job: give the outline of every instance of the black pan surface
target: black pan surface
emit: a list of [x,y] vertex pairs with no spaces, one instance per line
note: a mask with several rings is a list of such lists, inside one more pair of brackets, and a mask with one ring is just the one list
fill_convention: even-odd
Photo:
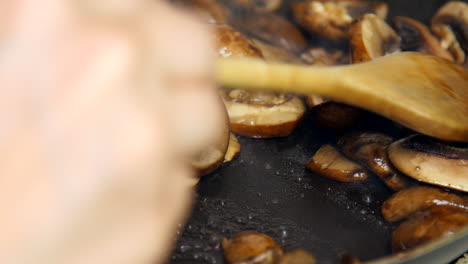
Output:
[[[254,139],[239,137],[241,145],[241,153],[233,162],[224,165],[214,173],[203,178],[198,186],[196,202],[192,215],[185,226],[180,229],[181,236],[173,253],[170,263],[174,264],[197,263],[224,263],[220,241],[221,237],[229,237],[241,231],[252,230],[269,234],[286,249],[303,248],[313,253],[321,264],[338,263],[344,254],[352,254],[362,260],[370,260],[391,254],[390,247],[391,233],[395,226],[384,221],[380,212],[381,203],[392,193],[377,177],[356,183],[342,183],[333,181],[312,173],[304,168],[304,164],[321,145],[334,139],[334,135],[312,126],[306,114],[305,119],[293,134],[287,138],[269,139]],[[434,0],[393,0],[388,2],[391,8],[391,15],[405,15],[427,22],[432,14],[446,1]],[[370,130],[390,130],[397,137],[409,132],[396,127],[390,122],[374,117],[369,118]]]

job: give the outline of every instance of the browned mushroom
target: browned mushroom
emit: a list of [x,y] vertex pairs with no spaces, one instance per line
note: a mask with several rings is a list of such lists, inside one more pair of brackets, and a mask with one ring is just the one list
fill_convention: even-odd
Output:
[[455,61],[460,64],[468,64],[468,11],[468,4],[461,1],[450,1],[439,9],[433,18],[431,29],[441,40],[441,45],[450,52]]
[[229,142],[229,121],[226,111],[225,114],[225,121],[223,125],[223,129],[217,137],[214,144],[210,146],[205,149],[195,157],[192,161],[192,165],[196,171],[197,176],[202,176],[207,174],[213,171],[219,167],[223,163],[225,155],[227,151]]
[[229,264],[275,264],[283,252],[282,248],[270,237],[264,234],[252,231],[246,231],[237,234],[230,239],[224,238],[221,240],[225,258]]
[[358,162],[365,167],[376,174],[390,189],[397,191],[408,187],[415,184],[414,180],[402,174],[394,168],[388,158],[387,152],[387,148],[395,139],[381,133],[371,132],[356,132],[344,136],[339,139],[338,145],[345,156]]
[[421,135],[413,135],[393,143],[389,148],[389,158],[396,168],[407,175],[417,180],[428,183],[462,191],[468,192],[468,144],[464,143],[453,143],[441,141],[436,139]]
[[214,25],[215,33],[215,38],[217,46],[217,52],[220,57],[242,57],[246,56],[249,57],[264,58],[259,48],[254,44],[252,40],[233,28],[227,25]]
[[177,6],[188,9],[193,12],[194,12],[202,17],[205,22],[216,24],[224,24],[228,22],[230,14],[229,10],[219,2],[215,0],[172,0],[171,3],[173,3]]
[[[260,138],[267,138],[288,136],[298,124],[305,112],[305,108],[304,104],[300,98],[289,94],[269,92],[241,90],[231,87],[227,87],[221,92],[229,117],[232,131],[241,135]],[[259,48],[255,46],[254,42],[239,32],[228,26],[216,26],[217,48],[219,56],[226,57],[236,56],[263,57]]]
[[413,19],[405,17],[395,17],[393,21],[394,27],[398,34],[402,38],[401,47],[402,51],[416,51],[430,54],[444,58],[453,61],[451,54],[445,49],[441,46],[440,42],[429,30],[425,25]]
[[442,205],[455,207],[465,209],[463,210],[468,210],[468,196],[454,194],[435,187],[417,186],[418,187],[413,187],[397,192],[384,202],[382,206],[382,214],[385,220],[392,222],[401,220],[413,213],[430,207],[436,205]]
[[285,18],[276,14],[266,14],[248,13],[234,18],[234,25],[241,31],[253,37],[264,41],[278,47],[282,48],[291,52],[299,52],[303,50],[307,47],[307,41],[306,39],[299,29]]
[[311,120],[314,125],[318,127],[323,128],[334,131],[343,131],[351,128],[356,126],[360,121],[362,115],[362,111],[360,109],[344,104],[333,102],[324,102],[312,108],[310,115]]
[[284,253],[286,254],[282,255],[278,263],[279,264],[314,264],[317,262],[316,261],[315,257],[310,254],[306,251],[301,249],[297,249]]
[[228,146],[226,153],[224,157],[224,162],[229,162],[233,160],[240,152],[241,147],[239,142],[237,138],[234,134],[230,133],[229,141]]
[[291,4],[292,13],[296,22],[302,27],[309,32],[335,42],[342,42],[348,40],[348,28],[353,22],[361,16],[367,13],[373,13],[384,19],[387,14],[388,8],[386,4],[382,2],[364,1],[325,1],[307,0],[309,1],[297,2]]
[[334,147],[330,145],[324,145],[316,152],[306,164],[306,167],[318,174],[334,180],[345,182],[351,182],[360,181],[368,178],[369,176],[367,170],[358,164],[348,159],[344,156]]
[[400,49],[400,38],[396,33],[385,21],[373,14],[366,14],[360,21],[352,25],[349,32],[350,36],[350,45],[352,61],[354,63],[369,61],[375,58],[399,51]]
[[399,225],[399,227],[393,232],[392,239],[392,248],[394,252],[400,251],[415,247],[441,237],[451,235],[465,226],[468,225],[468,210],[447,206],[435,206],[426,210],[415,213],[408,219]]
[[225,3],[235,8],[240,9],[248,11],[253,11],[261,13],[266,13],[275,11],[279,9],[282,4],[282,0],[224,0]]
[[300,54],[300,58],[307,64],[316,65],[330,65],[349,64],[349,56],[340,50],[335,50],[329,51],[321,47],[316,47],[308,49]]
[[303,61],[298,57],[286,50],[278,47],[272,46],[272,45],[260,40],[254,39],[253,40],[255,44],[261,51],[265,59],[265,60],[270,61],[285,62],[293,64],[303,64]]

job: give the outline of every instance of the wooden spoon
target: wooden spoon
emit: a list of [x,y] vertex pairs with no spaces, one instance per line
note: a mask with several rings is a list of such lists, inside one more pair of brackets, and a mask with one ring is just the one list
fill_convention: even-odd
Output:
[[260,90],[271,90],[303,94],[316,94],[375,112],[423,134],[446,140],[461,141],[468,142],[468,71],[460,66],[435,56],[418,53],[406,52],[378,58],[366,63],[343,66],[322,67],[272,63],[267,63],[258,59],[242,58],[230,58],[220,59],[217,66],[219,80],[222,86]]

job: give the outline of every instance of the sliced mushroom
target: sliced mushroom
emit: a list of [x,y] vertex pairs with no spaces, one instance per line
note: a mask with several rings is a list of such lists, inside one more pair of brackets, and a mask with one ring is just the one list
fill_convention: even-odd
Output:
[[296,96],[279,93],[251,92],[244,90],[235,89],[229,91],[223,96],[227,111],[228,111],[231,123],[231,130],[237,134],[257,138],[261,138],[284,137],[289,135],[298,124],[305,112],[305,107],[301,99]]
[[344,104],[333,102],[324,102],[312,108],[310,115],[311,120],[314,125],[318,127],[323,128],[330,130],[337,131],[343,131],[351,128],[356,126],[360,121],[362,115],[362,111],[360,109]]
[[270,61],[285,62],[293,64],[303,64],[302,60],[293,54],[288,51],[284,49],[273,46],[272,45],[260,40],[254,39],[253,40],[254,42],[261,51],[265,59],[265,60]]
[[418,187],[413,187],[397,192],[384,202],[382,206],[382,214],[385,220],[392,222],[401,220],[413,213],[436,205],[441,205],[450,206],[463,209],[468,211],[468,196],[454,194],[435,187],[417,186]]
[[388,8],[386,4],[382,2],[364,1],[340,1],[336,2],[332,1],[323,1],[307,0],[309,1],[297,2],[291,4],[292,13],[295,20],[299,25],[309,32],[335,42],[345,42],[348,38],[348,28],[353,22],[361,16],[367,13],[373,13],[384,19],[387,14]]
[[282,4],[282,0],[224,0],[224,2],[234,8],[249,12],[254,11],[260,13],[267,13],[275,11],[280,8]]
[[219,2],[215,0],[172,0],[171,3],[173,3],[177,6],[188,9],[193,12],[194,12],[202,17],[205,22],[216,24],[224,24],[228,22],[230,14],[229,10]]
[[316,152],[306,164],[306,167],[318,174],[337,181],[348,182],[352,182],[364,180],[369,177],[367,170],[358,164],[348,159],[344,156],[334,147],[330,145],[324,145]]
[[453,62],[453,58],[449,52],[441,46],[440,42],[429,30],[425,25],[413,19],[405,17],[395,17],[393,21],[394,27],[398,34],[401,38],[401,47],[402,51],[416,51],[430,54],[444,58]]
[[300,58],[307,64],[316,65],[330,65],[349,64],[349,56],[340,50],[335,50],[329,51],[323,48],[319,47],[315,47],[307,50],[300,54]]
[[192,165],[196,171],[197,176],[202,176],[210,173],[219,167],[223,163],[225,155],[227,151],[229,142],[229,121],[226,111],[225,113],[225,121],[221,133],[217,137],[214,144],[205,149],[195,157],[192,161]]
[[281,256],[281,258],[278,263],[279,264],[315,264],[316,262],[316,258],[306,251],[301,249],[297,249],[285,253],[285,254]]
[[432,30],[441,40],[441,45],[451,53],[455,61],[460,64],[468,64],[467,54],[468,52],[468,4],[461,1],[450,1],[439,9],[432,20]]
[[350,45],[352,61],[354,63],[369,61],[375,58],[399,51],[400,49],[400,38],[396,33],[384,20],[373,14],[366,14],[360,21],[352,25],[349,32],[350,36]]
[[440,141],[423,135],[414,135],[398,141],[390,145],[389,150],[389,158],[396,168],[407,175],[417,180],[431,184],[437,185],[457,190],[468,192],[468,143],[452,143]]
[[389,159],[388,160],[387,147],[395,140],[389,136],[380,133],[372,132],[356,132],[344,136],[339,139],[338,145],[345,156],[358,162],[365,167],[376,174],[390,189],[397,191],[408,187],[416,183],[410,178],[402,174],[394,168]]
[[269,14],[248,13],[242,16],[238,16],[234,23],[235,27],[241,31],[253,37],[264,41],[278,47],[282,48],[291,52],[299,52],[303,50],[307,47],[307,41],[306,39],[299,29],[285,18],[276,14]]
[[[281,137],[288,136],[298,124],[305,112],[305,107],[302,101],[299,97],[293,95],[281,93],[243,90],[232,88],[226,89],[221,92],[226,108],[228,112],[232,131],[240,135],[261,138]],[[259,48],[255,46],[254,42],[239,32],[228,26],[216,26],[216,32],[219,56],[224,57],[238,56],[263,57]]]
[[227,150],[224,157],[224,162],[229,162],[233,160],[240,152],[241,147],[239,142],[237,138],[234,134],[230,133],[229,141]]
[[249,57],[264,58],[260,50],[254,43],[251,39],[247,37],[240,32],[229,26],[225,25],[214,25],[215,32],[215,36],[217,52],[218,56],[223,57]]
[[237,234],[230,239],[224,238],[221,240],[225,258],[229,264],[275,264],[283,252],[282,248],[270,237],[264,234],[252,231],[246,231]]
[[400,224],[398,228],[393,232],[392,239],[392,248],[394,252],[405,250],[415,247],[436,239],[453,234],[468,224],[468,210],[446,206],[434,206],[427,210],[415,213],[407,220]]

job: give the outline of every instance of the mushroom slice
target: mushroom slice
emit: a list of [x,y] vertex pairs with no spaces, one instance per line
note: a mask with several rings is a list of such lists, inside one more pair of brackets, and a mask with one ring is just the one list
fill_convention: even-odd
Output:
[[205,149],[194,158],[191,163],[193,167],[196,171],[198,176],[202,176],[210,173],[219,167],[223,163],[225,155],[227,151],[229,142],[229,120],[225,111],[225,121],[221,132],[216,138],[214,143],[210,146]]
[[433,17],[431,29],[441,40],[441,45],[451,53],[455,61],[460,64],[468,64],[467,54],[468,52],[468,4],[461,1],[450,1],[439,9],[435,16]]
[[449,52],[441,46],[440,42],[429,30],[425,25],[413,19],[405,17],[395,17],[393,22],[395,29],[402,40],[401,45],[401,49],[404,51],[416,51],[430,54],[444,58],[453,62],[453,58]]
[[301,249],[296,249],[285,253],[281,258],[278,263],[279,264],[314,264],[317,262],[316,261],[315,257],[310,254],[306,251]]
[[463,209],[446,206],[434,206],[427,210],[415,213],[402,223],[399,226],[393,233],[392,238],[392,250],[396,252],[409,249],[439,238],[453,234],[468,224],[468,211]]
[[229,26],[225,25],[213,25],[215,30],[216,49],[219,57],[249,57],[264,58],[260,50],[254,43],[251,39],[247,37],[240,32]]
[[302,60],[288,51],[284,49],[278,47],[272,46],[272,45],[260,40],[254,39],[253,40],[255,44],[261,51],[266,61],[271,61],[284,62],[294,64],[303,64]]
[[354,63],[369,61],[375,58],[399,51],[400,49],[400,38],[396,33],[385,21],[373,14],[366,14],[360,21],[352,25],[349,32],[350,36],[350,45],[352,61]]
[[230,14],[229,10],[219,2],[215,0],[173,0],[170,2],[180,7],[189,9],[189,10],[194,12],[202,17],[206,21],[209,23],[218,24],[224,24],[228,22]]
[[394,168],[389,159],[388,160],[387,147],[395,140],[389,136],[380,133],[370,132],[356,132],[344,136],[339,139],[338,145],[345,156],[358,162],[368,169],[373,172],[392,190],[397,191],[408,187],[416,183],[410,178],[402,174]]
[[257,138],[267,138],[288,136],[294,129],[305,113],[305,107],[301,99],[296,96],[281,93],[261,92],[252,92],[245,90],[233,89],[225,91],[223,97],[229,116],[231,124],[231,130],[236,133],[242,135]]
[[225,258],[229,264],[274,264],[282,254],[283,252],[282,248],[270,237],[264,234],[252,231],[246,231],[234,235],[231,239],[224,238],[221,240]]
[[229,162],[233,160],[240,152],[240,148],[241,148],[240,144],[237,138],[234,134],[230,133],[229,141],[228,146],[226,153],[224,157],[224,162]]
[[280,8],[281,5],[283,1],[281,0],[224,0],[230,5],[235,8],[242,9],[248,11],[254,11],[260,13],[267,13],[275,11]]
[[337,50],[329,51],[323,48],[319,47],[315,47],[307,50],[300,54],[300,58],[307,64],[316,65],[329,65],[348,64],[349,60],[348,56],[342,50]]
[[421,186],[413,187],[397,192],[384,202],[382,206],[382,214],[386,221],[392,222],[401,220],[407,217],[411,214],[417,211],[431,207],[435,205],[442,205],[455,207],[468,210],[468,196],[454,194],[435,187]]
[[360,109],[344,104],[333,102],[325,102],[312,108],[310,116],[312,122],[315,126],[326,129],[336,131],[343,131],[351,128],[356,126],[360,121],[362,115],[362,111]]
[[[302,101],[299,97],[290,94],[271,92],[251,91],[232,88],[230,89],[224,89],[221,92],[229,117],[232,131],[240,135],[261,138],[283,137],[289,135],[294,129],[305,113],[305,107]],[[224,57],[243,57],[243,56],[263,58],[262,52],[254,43],[254,42],[239,32],[228,26],[216,26],[216,32],[219,56]]]
[[278,47],[282,48],[291,52],[299,52],[303,50],[307,47],[307,41],[306,39],[299,29],[285,18],[279,15],[273,14],[269,14],[247,13],[235,19],[234,25],[241,31],[255,38],[257,38]]
[[445,142],[421,135],[414,135],[409,137],[402,139],[390,145],[389,150],[389,158],[396,168],[407,175],[417,180],[431,184],[437,185],[457,190],[468,192],[468,143],[453,143]]
[[364,180],[369,177],[367,170],[358,164],[348,159],[344,156],[334,147],[330,145],[324,145],[316,152],[306,164],[306,167],[318,174],[337,181],[346,182],[352,182]]
[[361,16],[367,13],[373,13],[385,19],[388,9],[387,4],[382,2],[364,1],[340,1],[336,2],[332,1],[321,1],[307,0],[309,1],[297,2],[291,4],[292,13],[295,20],[299,25],[309,32],[334,42],[345,42],[348,38],[348,34],[347,32],[350,25]]

